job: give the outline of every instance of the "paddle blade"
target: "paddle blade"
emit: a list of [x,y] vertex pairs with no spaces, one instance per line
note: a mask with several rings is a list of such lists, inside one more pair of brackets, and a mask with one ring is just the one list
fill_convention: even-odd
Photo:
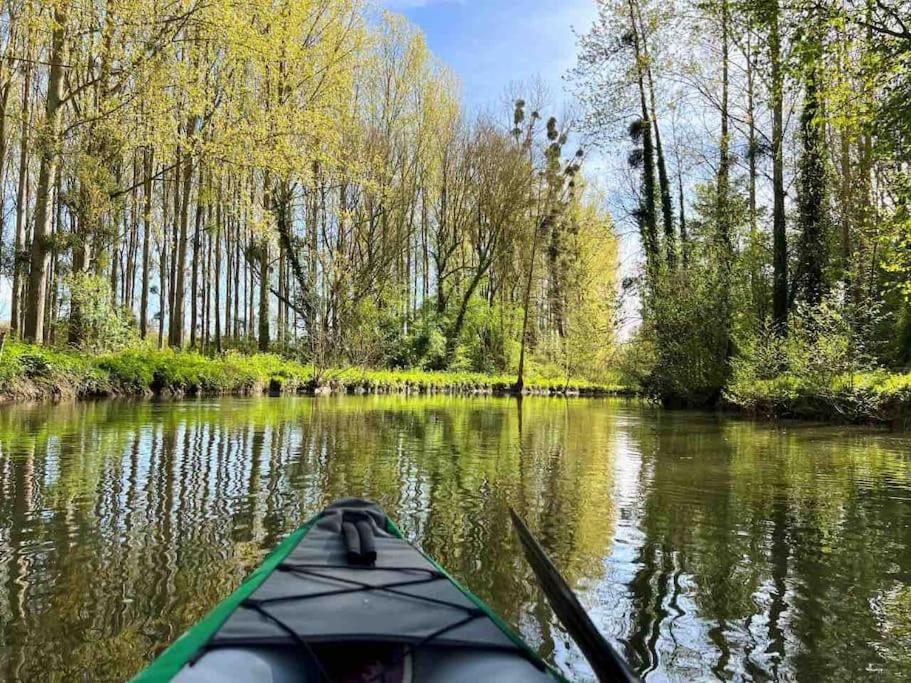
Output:
[[510,510],[511,518],[520,540],[526,557],[550,605],[560,621],[586,657],[600,681],[615,681],[634,682],[638,680],[623,659],[602,636],[591,620],[572,590],[549,559],[543,549],[523,521],[511,507]]

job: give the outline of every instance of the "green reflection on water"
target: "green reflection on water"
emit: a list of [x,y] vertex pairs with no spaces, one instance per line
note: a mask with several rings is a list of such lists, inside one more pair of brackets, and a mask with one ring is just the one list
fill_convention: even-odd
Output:
[[106,402],[0,408],[0,679],[122,679],[132,674],[233,588],[279,539],[332,499],[347,495],[371,496],[399,521],[405,532],[485,599],[572,678],[587,679],[589,670],[554,620],[523,561],[508,521],[507,505],[523,513],[603,629],[648,678],[792,679],[911,676],[911,436],[830,427],[758,425],[695,413],[664,413],[618,401],[429,397],[392,397],[244,399],[170,403]]

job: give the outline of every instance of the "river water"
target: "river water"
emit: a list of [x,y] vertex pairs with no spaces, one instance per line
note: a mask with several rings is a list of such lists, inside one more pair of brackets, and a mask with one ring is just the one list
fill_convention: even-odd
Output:
[[330,500],[347,495],[369,496],[383,505],[406,533],[520,630],[529,642],[573,680],[589,680],[592,672],[556,622],[524,562],[507,516],[510,504],[525,517],[604,633],[647,680],[784,680],[911,679],[911,434],[803,424],[769,425],[691,412],[668,412],[618,400],[370,397],[225,399],[176,402],[106,402],[0,407],[0,680],[118,680],[131,676],[239,583],[272,546]]

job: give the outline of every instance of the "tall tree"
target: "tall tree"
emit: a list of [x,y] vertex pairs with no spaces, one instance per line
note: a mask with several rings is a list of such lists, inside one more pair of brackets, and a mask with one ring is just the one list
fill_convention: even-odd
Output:
[[677,249],[669,177],[659,123],[655,79],[653,75],[653,58],[649,48],[649,35],[641,0],[628,0],[630,5],[630,21],[636,36],[636,41],[641,48],[641,57],[643,64],[639,67],[644,71],[649,98],[649,117],[654,133],[654,147],[658,178],[658,183],[664,238],[665,258],[668,266],[674,268],[677,258]]
[[47,279],[51,253],[50,239],[53,216],[52,197],[52,184],[60,157],[61,111],[64,105],[63,96],[64,67],[67,53],[68,25],[68,2],[58,2],[54,5],[50,55],[48,70],[48,83],[44,109],[44,117],[39,129],[40,151],[38,178],[36,192],[34,228],[29,259],[29,272],[24,327],[24,336],[27,340],[39,342],[44,341],[44,327],[47,297]]
[[770,87],[772,118],[772,135],[771,139],[773,175],[772,185],[773,205],[772,265],[773,269],[773,320],[779,333],[786,330],[789,307],[788,249],[786,227],[784,165],[784,52],[781,33],[779,0],[764,0],[757,6],[768,32],[768,55],[771,76]]
[[826,285],[825,273],[828,263],[828,220],[826,202],[826,169],[825,165],[826,145],[819,61],[822,48],[818,31],[810,17],[807,31],[800,42],[800,58],[803,64],[804,100],[800,118],[800,128],[801,154],[798,166],[797,181],[797,226],[799,235],[796,247],[796,270],[793,283],[795,296],[811,305],[818,305],[825,295]]

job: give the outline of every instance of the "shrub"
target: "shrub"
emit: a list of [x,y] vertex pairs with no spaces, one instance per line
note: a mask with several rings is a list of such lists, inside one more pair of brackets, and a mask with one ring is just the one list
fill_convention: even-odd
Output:
[[80,349],[98,353],[106,351],[118,351],[138,344],[139,338],[136,328],[128,314],[115,308],[113,304],[110,282],[105,278],[87,273],[75,273],[68,277],[68,289],[70,296],[71,317],[68,324],[77,328],[69,335]]
[[640,334],[636,334],[633,338],[618,347],[613,360],[616,376],[615,380],[617,384],[630,388],[639,389],[645,385],[654,372],[657,361],[654,341]]
[[98,367],[109,374],[111,382],[129,391],[143,393],[150,390],[154,381],[156,352],[135,350],[101,356],[96,362]]
[[47,357],[40,353],[26,352],[18,356],[18,362],[20,366],[22,374],[26,377],[31,379],[48,377],[51,373],[51,366]]
[[650,394],[666,402],[699,405],[713,403],[719,396],[728,379],[729,332],[724,311],[730,309],[730,300],[719,275],[704,267],[693,265],[689,270],[663,274],[657,278],[648,294],[642,335],[654,349],[655,361],[649,373],[642,381],[642,387]]
[[[733,403],[754,412],[794,414],[846,414],[852,418],[874,415],[885,392],[881,391],[889,374],[877,368],[876,352],[864,325],[858,325],[854,307],[837,291],[816,307],[798,304],[790,318],[786,337],[767,327],[741,341],[739,355],[732,363],[732,376],[724,396]],[[863,317],[872,322],[875,317],[868,309]]]

